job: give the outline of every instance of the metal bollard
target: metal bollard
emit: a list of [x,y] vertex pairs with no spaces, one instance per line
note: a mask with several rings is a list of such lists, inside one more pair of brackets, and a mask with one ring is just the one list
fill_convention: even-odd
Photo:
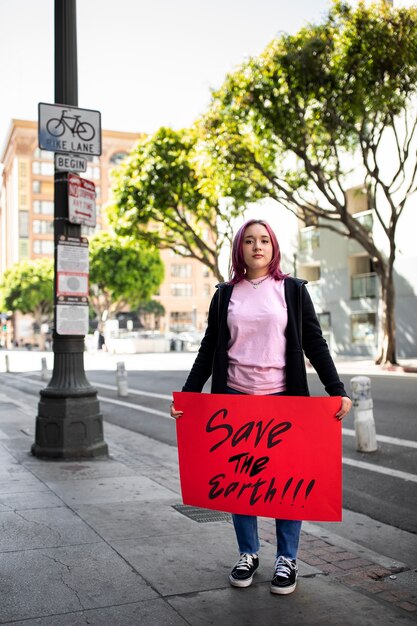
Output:
[[354,422],[356,437],[356,447],[358,451],[365,452],[373,452],[377,450],[377,445],[375,425],[373,414],[373,403],[371,395],[371,381],[369,377],[363,376],[356,376],[350,380],[352,395],[352,399],[354,410]]
[[9,355],[6,354],[5,357],[5,369],[6,373],[8,373],[10,372]]
[[48,381],[49,379],[49,372],[47,366],[47,361],[46,357],[42,357],[41,362],[41,379],[44,381]]
[[124,362],[118,362],[117,365],[116,377],[118,396],[124,397],[128,396],[128,387],[127,374]]

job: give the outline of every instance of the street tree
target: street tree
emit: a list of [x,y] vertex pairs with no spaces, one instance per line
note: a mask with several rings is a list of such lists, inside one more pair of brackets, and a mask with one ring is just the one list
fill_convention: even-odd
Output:
[[148,301],[140,303],[137,309],[138,316],[141,322],[145,328],[152,330],[159,329],[161,317],[165,316],[165,309],[159,301],[155,300],[148,300]]
[[31,314],[34,319],[34,334],[38,336],[43,347],[44,337],[39,335],[42,324],[51,324],[53,317],[53,285],[54,281],[53,260],[48,258],[42,258],[34,261],[21,261],[15,264],[5,271],[0,282],[0,290],[2,303],[5,310],[18,311],[24,314]]
[[107,232],[100,232],[90,240],[90,304],[100,321],[113,318],[119,312],[128,307],[135,310],[140,302],[148,300],[157,290],[163,280],[164,274],[164,268],[158,250],[142,242],[126,237],[119,237]]
[[[367,6],[362,2],[355,8],[344,2],[335,2],[321,24],[307,26],[294,35],[284,35],[273,40],[259,56],[251,59],[229,76],[214,95],[209,110],[200,122],[205,134],[206,147],[216,164],[218,174],[223,180],[223,190],[238,206],[259,197],[271,197],[307,223],[317,219],[320,226],[357,241],[373,261],[380,284],[380,334],[378,363],[396,363],[394,266],[398,222],[406,210],[410,210],[411,199],[416,191],[417,101],[417,8],[396,9],[383,2]],[[348,192],[353,171],[358,176],[379,233],[379,238],[349,212]]]
[[204,152],[200,153],[200,139],[197,127],[189,130],[175,131],[169,128],[161,128],[154,135],[139,142],[130,155],[115,173],[114,195],[116,203],[109,210],[109,219],[116,232],[121,235],[129,235],[162,249],[170,249],[183,257],[196,259],[208,267],[219,280],[223,280],[219,265],[219,255],[224,243],[231,240],[233,211],[219,194],[211,162],[204,158]]

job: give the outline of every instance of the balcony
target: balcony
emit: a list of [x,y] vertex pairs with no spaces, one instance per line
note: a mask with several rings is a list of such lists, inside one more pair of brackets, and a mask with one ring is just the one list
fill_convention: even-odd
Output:
[[316,227],[312,226],[313,227],[306,227],[300,231],[300,251],[306,253],[311,254],[315,248],[316,249],[320,247],[320,231]]
[[351,299],[370,298],[375,298],[378,294],[378,290],[377,277],[376,273],[369,273],[365,274],[358,274],[351,277]]
[[374,219],[373,212],[372,210],[366,210],[368,211],[363,211],[355,214],[353,215],[354,219],[358,221],[363,227],[367,232],[372,232],[373,228]]

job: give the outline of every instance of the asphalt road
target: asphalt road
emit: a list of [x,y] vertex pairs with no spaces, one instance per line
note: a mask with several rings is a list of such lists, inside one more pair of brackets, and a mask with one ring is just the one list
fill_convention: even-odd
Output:
[[[344,508],[367,515],[374,519],[407,531],[417,533],[417,386],[415,377],[392,376],[388,375],[371,377],[377,435],[393,438],[391,442],[379,441],[377,453],[361,453],[356,451],[353,412],[344,420],[343,455],[345,461],[343,465],[343,502]],[[118,397],[114,371],[93,370],[88,372],[89,381],[98,388],[104,420],[138,432],[172,445],[176,445],[175,421],[169,417],[169,405],[172,391],[181,389],[187,373],[183,371],[129,371],[129,396],[125,398]],[[38,372],[9,376],[10,385],[35,395],[41,385],[35,381],[40,379]],[[315,374],[308,374],[309,382],[312,395],[325,395],[320,382]],[[344,375],[342,378],[348,390],[351,376]]]

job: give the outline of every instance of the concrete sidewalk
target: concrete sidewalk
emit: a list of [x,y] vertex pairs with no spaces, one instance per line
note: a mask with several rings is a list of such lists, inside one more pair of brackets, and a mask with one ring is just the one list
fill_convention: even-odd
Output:
[[[300,576],[295,594],[280,597],[270,594],[269,585],[274,559],[274,527],[271,519],[260,520],[262,542],[261,565],[252,587],[245,589],[230,588],[228,581],[229,570],[237,558],[234,532],[228,516],[208,513],[204,522],[192,519],[174,507],[181,504],[175,448],[113,425],[105,423],[105,438],[111,454],[109,459],[66,462],[43,461],[30,456],[29,449],[33,441],[37,399],[14,390],[11,398],[7,388],[7,374],[0,377],[0,624],[65,626],[85,624],[105,626],[251,626],[302,625],[361,626],[417,623],[417,537],[365,519],[358,522],[382,534],[381,541],[387,550],[376,551],[339,533],[337,523],[330,529],[311,523],[305,524],[300,552]],[[391,551],[398,532],[407,547],[398,560]]]

